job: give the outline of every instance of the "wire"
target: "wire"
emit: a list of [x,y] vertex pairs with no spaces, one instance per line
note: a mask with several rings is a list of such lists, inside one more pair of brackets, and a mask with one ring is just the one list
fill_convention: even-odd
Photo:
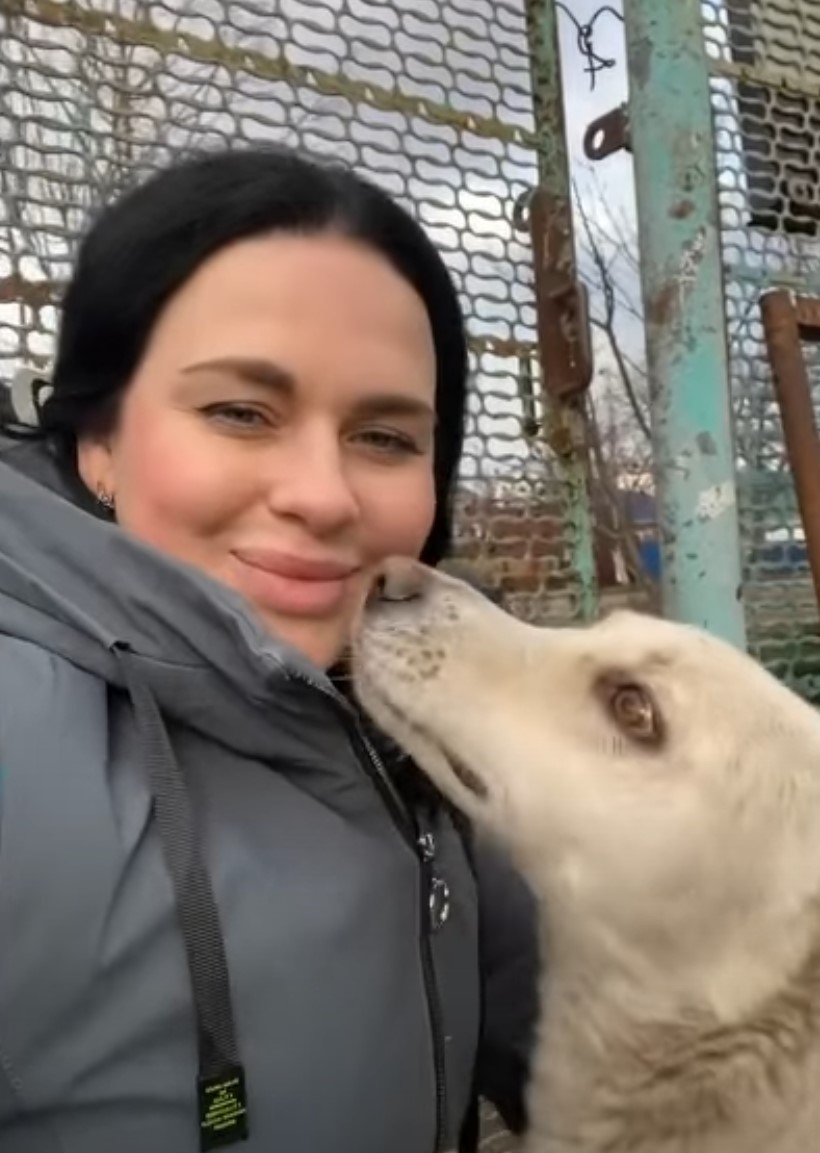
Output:
[[556,7],[560,9],[574,25],[577,36],[577,45],[579,53],[586,61],[586,66],[585,70],[590,77],[590,89],[595,90],[596,77],[599,72],[610,69],[616,65],[617,61],[613,58],[602,57],[596,52],[593,41],[595,25],[601,16],[608,15],[613,16],[623,24],[623,15],[610,5],[602,5],[587,23],[581,23],[567,5],[560,0],[555,0]]

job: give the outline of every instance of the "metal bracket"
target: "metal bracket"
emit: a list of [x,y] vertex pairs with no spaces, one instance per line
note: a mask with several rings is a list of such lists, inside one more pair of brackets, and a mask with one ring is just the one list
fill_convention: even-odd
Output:
[[583,149],[587,158],[594,161],[600,161],[622,150],[631,152],[630,126],[627,106],[623,104],[591,122],[586,129],[583,140]]
[[546,189],[542,186],[518,201],[514,222],[519,230],[528,229],[533,246],[538,339],[544,391],[554,398],[567,400],[586,392],[590,386],[593,374],[593,360],[587,289],[576,275],[571,235],[567,234],[562,206],[554,204]]

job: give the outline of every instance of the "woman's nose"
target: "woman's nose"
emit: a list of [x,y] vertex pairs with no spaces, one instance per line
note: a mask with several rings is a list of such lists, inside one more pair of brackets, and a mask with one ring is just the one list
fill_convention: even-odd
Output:
[[293,444],[285,460],[280,460],[275,476],[270,481],[268,505],[277,515],[299,519],[315,533],[326,534],[343,528],[358,519],[360,511],[358,498],[345,469],[341,448],[336,442],[307,443],[303,440]]

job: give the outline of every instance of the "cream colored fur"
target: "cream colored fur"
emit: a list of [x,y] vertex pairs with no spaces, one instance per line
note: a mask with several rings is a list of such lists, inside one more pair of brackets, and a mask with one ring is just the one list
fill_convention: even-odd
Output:
[[[820,1150],[820,716],[742,653],[699,631],[648,617],[621,613],[584,630],[535,629],[509,617],[461,582],[425,570],[422,595],[404,603],[376,602],[365,611],[354,649],[354,673],[361,702],[450,798],[509,851],[538,898],[542,921],[541,1027],[530,1091],[531,1128],[526,1153],[812,1153]],[[604,684],[642,685],[653,696],[664,734],[659,743],[642,744],[625,735],[611,713]],[[468,767],[488,791],[484,797],[465,787],[452,765]]]

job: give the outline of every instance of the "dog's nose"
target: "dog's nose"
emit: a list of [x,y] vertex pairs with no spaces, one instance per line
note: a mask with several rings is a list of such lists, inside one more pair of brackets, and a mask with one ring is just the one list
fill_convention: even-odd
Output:
[[392,559],[382,565],[376,575],[372,584],[369,599],[371,603],[383,602],[398,603],[418,600],[423,596],[427,580],[427,571],[423,565],[412,560]]

